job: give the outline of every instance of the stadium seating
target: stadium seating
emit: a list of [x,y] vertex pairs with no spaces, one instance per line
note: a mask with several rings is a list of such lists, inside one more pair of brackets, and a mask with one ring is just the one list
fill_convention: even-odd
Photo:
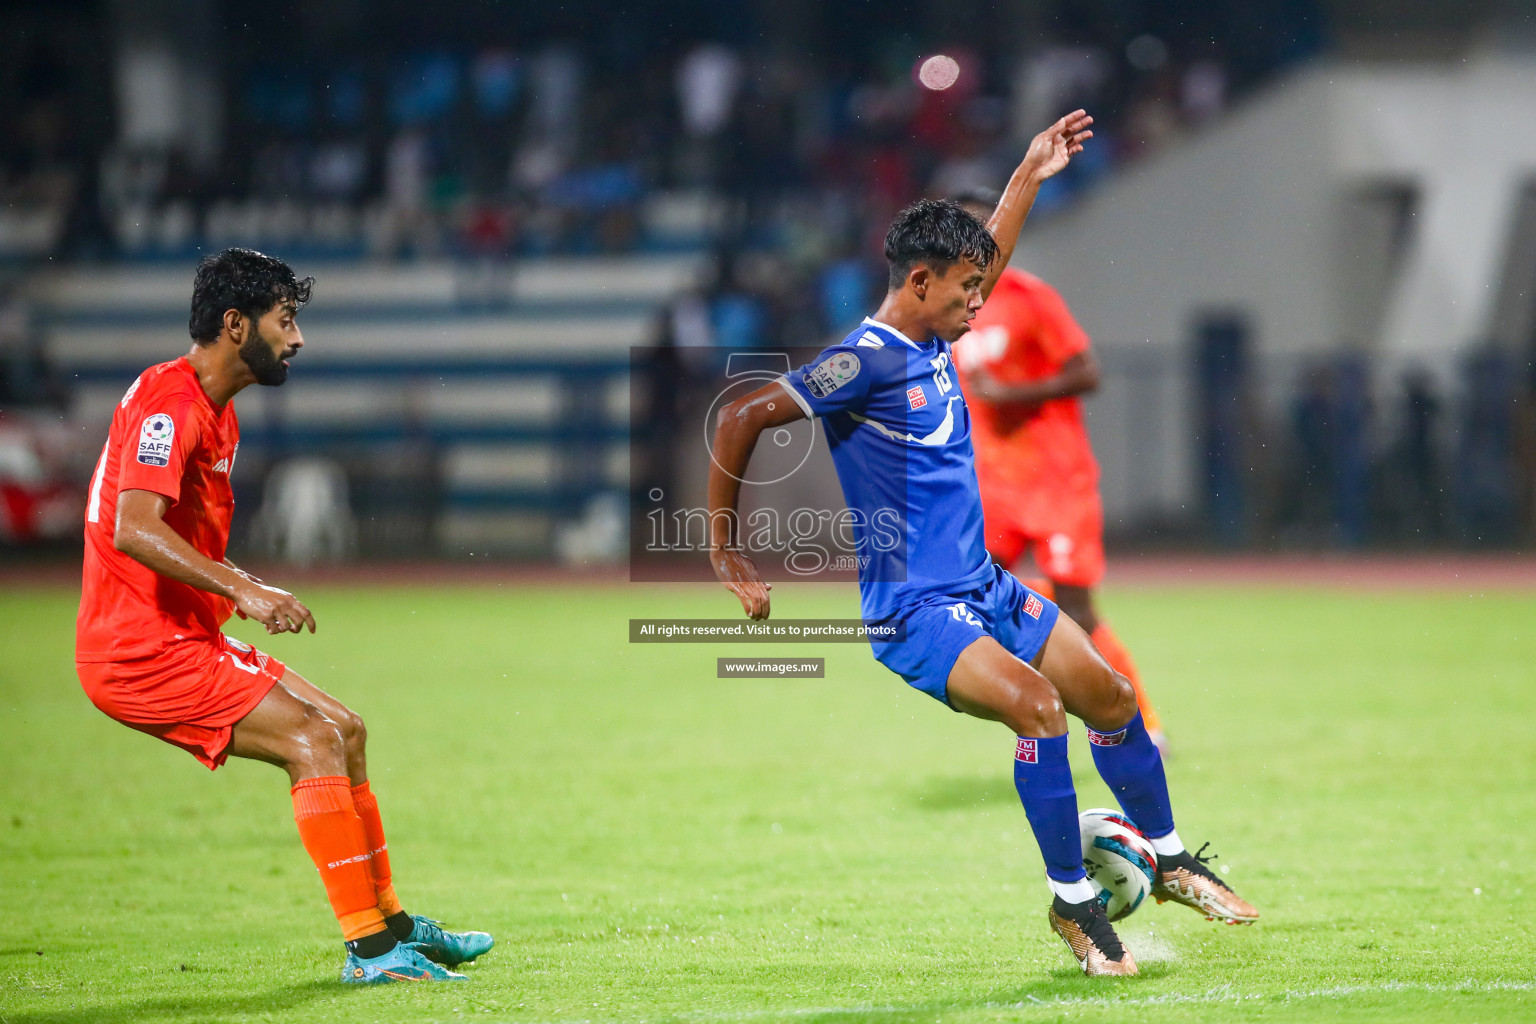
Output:
[[[306,340],[287,387],[249,391],[238,400],[244,462],[270,465],[295,456],[327,454],[347,467],[361,553],[553,555],[557,524],[580,518],[596,498],[626,489],[630,347],[649,342],[659,306],[694,282],[702,266],[700,253],[514,261],[493,267],[449,262],[301,264],[300,271],[316,276],[315,299],[300,321]],[[191,266],[180,262],[69,269],[39,280],[36,289],[49,361],[76,384],[69,415],[74,426],[91,435],[103,433],[114,404],[143,367],[183,353]],[[263,473],[246,471],[236,485],[255,488]],[[260,503],[258,490],[241,497],[252,510]]]

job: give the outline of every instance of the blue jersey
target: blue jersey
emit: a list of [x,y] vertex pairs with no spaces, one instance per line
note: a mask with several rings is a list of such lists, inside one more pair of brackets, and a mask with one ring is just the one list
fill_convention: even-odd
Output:
[[867,318],[844,341],[823,351],[816,360],[779,379],[809,417],[820,417],[848,507],[860,568],[861,609],[864,619],[881,619],[935,592],[973,589],[991,577],[966,404],[952,372],[950,344],[936,337],[918,344],[885,324]]

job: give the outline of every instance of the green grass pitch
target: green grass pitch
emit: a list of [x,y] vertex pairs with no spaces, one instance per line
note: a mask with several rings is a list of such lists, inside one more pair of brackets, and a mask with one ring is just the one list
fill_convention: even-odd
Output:
[[[111,722],[89,705],[72,673],[73,592],[10,585],[0,608],[0,1022],[321,1021],[952,1022],[1074,1020],[1514,1021],[1536,1019],[1536,881],[1529,875],[1536,852],[1536,596],[1201,587],[1109,591],[1105,602],[1162,707],[1176,751],[1168,767],[1181,834],[1195,846],[1209,839],[1233,882],[1264,914],[1255,928],[1220,927],[1174,905],[1145,907],[1121,926],[1144,971],[1138,979],[1085,979],[1047,926],[1041,864],[1010,783],[1011,740],[999,727],[952,714],[877,666],[863,645],[753,647],[627,644],[628,617],[733,615],[734,599],[712,588],[510,586],[299,589],[318,614],[319,634],[266,640],[244,622],[233,626],[362,712],[399,891],[409,909],[496,933],[498,944],[459,986],[341,987],[336,926],[294,830],[284,778],[270,766],[241,762],[212,775],[183,753]],[[826,680],[717,680],[716,656],[825,654]],[[778,587],[776,613],[796,617],[855,615],[849,586]],[[1073,755],[1082,807],[1109,803],[1075,727]]]

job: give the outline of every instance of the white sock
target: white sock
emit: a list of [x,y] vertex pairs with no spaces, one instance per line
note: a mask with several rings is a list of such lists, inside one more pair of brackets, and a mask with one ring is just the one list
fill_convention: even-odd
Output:
[[1175,829],[1163,836],[1149,839],[1158,857],[1174,855],[1183,852],[1185,848]]
[[1081,903],[1096,898],[1097,894],[1094,888],[1086,878],[1071,882],[1061,882],[1047,877],[1047,883],[1054,894],[1069,903]]

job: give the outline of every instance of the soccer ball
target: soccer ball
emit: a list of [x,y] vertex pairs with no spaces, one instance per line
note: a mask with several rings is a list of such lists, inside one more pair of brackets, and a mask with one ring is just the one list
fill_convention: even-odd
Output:
[[1118,811],[1100,808],[1083,811],[1079,816],[1083,863],[1089,880],[1099,891],[1098,897],[1110,921],[1118,921],[1133,913],[1149,893],[1156,879],[1157,859],[1154,847],[1132,821]]

